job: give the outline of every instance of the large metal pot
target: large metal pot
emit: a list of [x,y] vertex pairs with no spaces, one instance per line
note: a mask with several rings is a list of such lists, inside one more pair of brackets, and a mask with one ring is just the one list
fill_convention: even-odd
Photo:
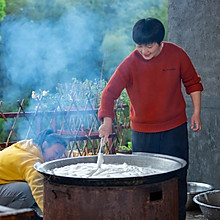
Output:
[[171,178],[175,176],[182,169],[186,166],[186,162],[180,158],[168,156],[167,155],[144,153],[137,153],[130,155],[104,155],[104,164],[120,164],[125,162],[129,165],[136,165],[142,167],[149,167],[160,170],[162,173],[158,174],[149,175],[141,177],[115,178],[96,179],[90,178],[75,178],[59,176],[54,175],[51,171],[55,168],[57,168],[73,164],[82,163],[97,163],[97,156],[79,157],[60,159],[44,163],[40,165],[36,163],[35,168],[38,172],[42,173],[49,182],[71,185],[105,186],[128,185],[136,185],[152,183],[163,181]]
[[146,176],[122,178],[104,178],[100,179],[84,178],[75,178],[59,176],[54,175],[51,170],[55,168],[78,163],[97,163],[97,156],[69,158],[57,160],[45,163],[41,165],[35,165],[35,169],[44,175],[45,179],[44,184],[44,220],[54,219],[73,219],[82,220],[87,219],[105,220],[109,219],[114,220],[121,219],[125,219],[129,220],[136,219],[150,220],[155,219],[163,219],[178,220],[178,185],[176,175],[187,165],[184,160],[174,157],[164,155],[143,153],[145,154],[119,155],[104,155],[104,163],[109,164],[121,164],[125,162],[130,165],[135,165],[143,167],[150,167],[154,169],[159,169],[162,173]]

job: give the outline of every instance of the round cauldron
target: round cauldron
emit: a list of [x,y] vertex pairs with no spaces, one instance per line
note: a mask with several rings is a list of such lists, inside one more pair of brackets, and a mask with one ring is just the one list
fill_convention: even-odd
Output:
[[53,169],[73,164],[82,163],[97,163],[97,156],[80,157],[60,159],[44,163],[40,165],[35,164],[35,169],[44,175],[44,220],[54,219],[65,219],[90,220],[88,219],[105,220],[109,219],[113,220],[124,219],[128,220],[137,219],[149,220],[156,219],[168,219],[173,220],[178,219],[178,192],[177,175],[186,165],[185,161],[178,158],[165,155],[142,153],[137,153],[130,155],[104,155],[104,164],[120,164],[125,163],[142,167],[147,167],[160,170],[160,174],[155,174],[138,177],[114,178],[78,178],[57,176],[52,173]]

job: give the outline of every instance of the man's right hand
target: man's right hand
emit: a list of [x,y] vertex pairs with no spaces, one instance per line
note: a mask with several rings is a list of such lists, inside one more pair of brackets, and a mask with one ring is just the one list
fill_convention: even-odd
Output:
[[102,138],[103,136],[103,144],[104,146],[107,142],[109,135],[112,134],[112,119],[109,117],[105,117],[103,121],[103,123],[99,128],[99,137],[101,137]]

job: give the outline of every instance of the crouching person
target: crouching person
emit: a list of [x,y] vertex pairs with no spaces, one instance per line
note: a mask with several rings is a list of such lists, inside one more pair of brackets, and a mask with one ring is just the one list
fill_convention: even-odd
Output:
[[0,205],[1,205],[16,209],[25,208],[31,208],[35,204],[37,204],[43,213],[43,175],[34,169],[34,164],[38,162],[41,163],[61,158],[64,153],[66,148],[66,144],[63,138],[59,135],[55,133],[51,130],[45,130],[38,134],[37,139],[23,140],[18,142],[8,147],[0,152]]

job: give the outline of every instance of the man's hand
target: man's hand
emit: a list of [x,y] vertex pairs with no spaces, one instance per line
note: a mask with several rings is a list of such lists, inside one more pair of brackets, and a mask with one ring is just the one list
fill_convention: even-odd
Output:
[[200,116],[195,114],[193,114],[191,118],[191,129],[195,132],[201,131],[202,128]]
[[99,137],[102,137],[100,138],[104,137],[103,140],[103,144],[104,146],[107,142],[109,136],[112,132],[112,119],[109,117],[105,117],[103,121],[103,123],[99,128]]
[[191,118],[191,129],[195,132],[201,131],[202,127],[201,124],[200,114],[201,104],[201,92],[199,91],[195,91],[190,94],[192,100],[194,111],[194,112]]

